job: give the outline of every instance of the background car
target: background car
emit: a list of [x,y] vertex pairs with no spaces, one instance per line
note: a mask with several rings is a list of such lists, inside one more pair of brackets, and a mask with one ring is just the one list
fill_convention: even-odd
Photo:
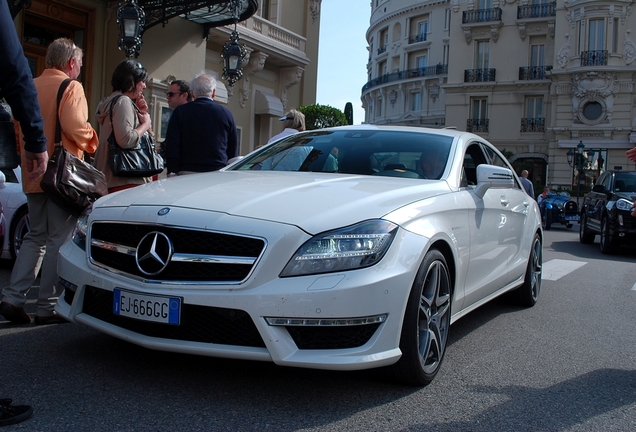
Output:
[[3,207],[6,220],[6,229],[2,245],[1,258],[14,260],[16,257],[23,240],[29,230],[29,221],[26,195],[23,192],[21,182],[21,169],[19,166],[14,169],[4,169],[0,170],[0,202]]
[[596,234],[600,235],[600,248],[602,253],[609,254],[615,252],[618,246],[627,245],[633,245],[636,238],[636,219],[631,214],[636,197],[636,171],[605,171],[598,180],[589,193],[585,195],[581,207],[580,242],[590,244],[594,242]]
[[565,225],[568,229],[572,227],[574,222],[578,222],[580,218],[577,203],[570,197],[569,193],[562,191],[552,191],[543,199],[539,205],[542,217],[543,229],[550,230],[552,225],[556,223]]
[[538,298],[541,282],[543,232],[537,202],[524,191],[510,164],[496,148],[478,135],[453,130],[363,125],[301,132],[259,149],[221,171],[173,177],[103,197],[80,217],[71,238],[61,247],[57,270],[64,289],[55,310],[63,317],[148,348],[201,355],[275,362],[279,365],[340,370],[390,367],[400,381],[425,386],[436,376],[445,355],[450,324],[495,297],[505,294],[522,306],[533,306]]

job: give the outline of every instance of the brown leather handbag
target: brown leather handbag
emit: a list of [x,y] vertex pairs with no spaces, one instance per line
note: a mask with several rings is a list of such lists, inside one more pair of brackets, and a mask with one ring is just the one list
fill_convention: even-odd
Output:
[[[72,214],[79,216],[83,210],[99,198],[108,193],[107,183],[104,174],[90,164],[66,151],[62,145],[60,121],[58,116],[56,125],[55,140],[55,149],[48,162],[47,169],[40,183],[41,188],[55,204],[67,210]],[[71,80],[67,79],[62,84],[58,92],[57,99],[58,113],[60,101],[65,90]]]

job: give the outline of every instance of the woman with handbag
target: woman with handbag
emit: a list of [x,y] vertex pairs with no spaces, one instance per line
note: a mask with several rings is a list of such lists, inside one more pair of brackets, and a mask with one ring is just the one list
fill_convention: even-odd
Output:
[[135,99],[142,98],[148,76],[146,69],[138,61],[124,60],[116,67],[111,80],[113,93],[101,101],[98,106],[97,115],[100,126],[99,140],[100,144],[95,154],[94,166],[105,174],[110,193],[144,184],[152,181],[152,174],[133,176],[113,172],[113,160],[120,150],[112,146],[116,144],[120,149],[131,150],[138,147],[148,139],[148,132],[151,127],[151,118],[147,112],[142,112],[135,103]]

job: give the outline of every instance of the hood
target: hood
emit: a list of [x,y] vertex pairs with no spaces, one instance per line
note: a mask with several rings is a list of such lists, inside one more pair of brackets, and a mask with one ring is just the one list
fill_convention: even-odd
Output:
[[339,226],[346,226],[362,220],[379,218],[409,203],[449,192],[449,185],[444,181],[432,181],[382,177],[324,174],[326,173],[218,171],[209,173],[188,175],[161,180],[139,187],[112,194],[102,198],[95,204],[96,208],[105,207],[152,206],[189,208],[294,225],[312,234]]

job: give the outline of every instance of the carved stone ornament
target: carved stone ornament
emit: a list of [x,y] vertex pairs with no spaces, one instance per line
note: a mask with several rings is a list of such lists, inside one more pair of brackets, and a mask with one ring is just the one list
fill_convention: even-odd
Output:
[[[571,88],[573,119],[574,123],[583,123],[589,125],[593,125],[605,122],[611,122],[613,113],[613,103],[617,93],[616,89],[618,82],[616,74],[609,72],[589,72],[580,74],[574,74],[571,80]],[[596,119],[587,119],[583,114],[583,110],[587,104],[592,102],[599,103],[603,110],[602,115]]]
[[248,63],[243,68],[243,78],[240,84],[240,98],[239,105],[243,108],[245,107],[250,95],[250,83],[252,75],[262,70],[264,67],[268,54],[259,51],[257,52],[251,52]]
[[310,5],[309,5],[311,17],[312,19],[312,23],[315,23],[316,19],[320,16],[321,2],[323,0],[310,0]]
[[287,96],[289,88],[299,83],[301,79],[304,72],[304,68],[297,66],[286,68],[281,69],[280,74],[280,84],[282,89],[281,96],[281,101],[285,110],[287,106],[288,97]]
[[459,0],[451,0],[451,8],[456,14],[459,10]]
[[397,99],[397,91],[393,90],[392,89],[389,93],[389,101],[391,104],[393,107]]
[[636,45],[629,39],[628,34],[632,32],[628,29],[625,34],[623,54],[626,65],[629,65],[636,60]]
[[569,62],[570,58],[570,52],[571,48],[569,42],[569,34],[566,34],[566,42],[561,48],[557,54],[556,59],[558,65],[563,69],[566,67]]

